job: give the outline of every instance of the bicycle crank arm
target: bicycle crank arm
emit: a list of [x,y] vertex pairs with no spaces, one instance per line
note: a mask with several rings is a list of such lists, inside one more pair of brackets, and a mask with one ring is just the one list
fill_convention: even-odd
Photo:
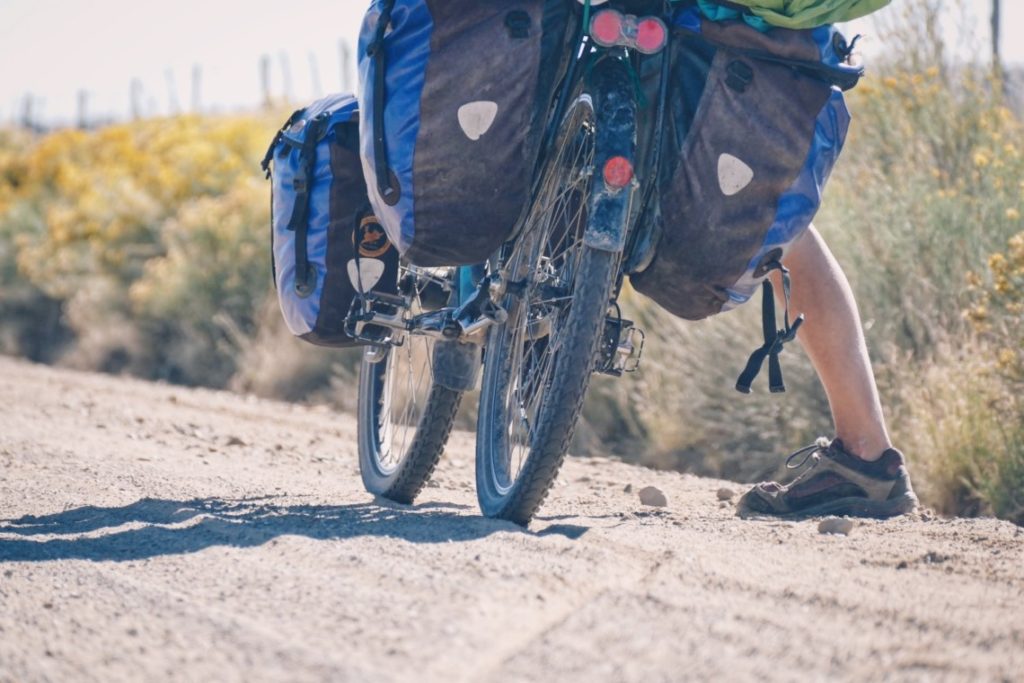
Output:
[[375,345],[401,346],[402,342],[396,341],[394,336],[383,338],[368,333],[368,328],[375,327],[447,341],[481,344],[489,326],[508,318],[503,309],[483,315],[476,319],[455,319],[456,309],[448,308],[425,313],[407,319],[400,310],[393,313],[372,310],[351,315],[346,323],[352,337]]

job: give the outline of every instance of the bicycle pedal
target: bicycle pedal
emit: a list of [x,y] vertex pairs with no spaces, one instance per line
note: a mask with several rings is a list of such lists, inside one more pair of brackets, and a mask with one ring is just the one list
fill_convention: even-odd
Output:
[[400,311],[406,307],[406,301],[400,296],[376,292],[369,292],[354,299],[344,322],[345,333],[355,341],[373,347],[383,347],[402,346],[405,340],[400,336],[396,338],[395,330],[402,330]]
[[596,371],[602,374],[617,377],[635,372],[639,369],[645,344],[646,336],[643,330],[634,326],[633,322],[616,316],[607,316],[598,354]]
[[391,347],[400,347],[404,345],[404,338],[395,335],[394,330],[380,325],[371,324],[363,324],[357,333],[353,328],[353,333],[349,335],[356,341],[364,344],[367,349],[372,348],[377,348],[384,351]]

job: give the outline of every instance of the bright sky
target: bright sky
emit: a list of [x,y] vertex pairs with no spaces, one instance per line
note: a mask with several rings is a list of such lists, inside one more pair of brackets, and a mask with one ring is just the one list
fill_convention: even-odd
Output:
[[[279,95],[285,93],[285,63],[290,74],[292,98],[299,102],[342,88],[340,40],[353,45],[367,0],[177,0],[173,2],[139,0],[0,0],[0,126],[20,117],[27,93],[32,93],[38,118],[48,121],[74,121],[79,91],[88,92],[87,109],[91,116],[126,117],[130,110],[132,80],[138,79],[143,89],[142,101],[145,113],[167,113],[177,100],[179,109],[191,108],[193,66],[201,66],[201,106],[206,110],[251,108],[261,101],[259,65],[262,54],[271,57],[272,90]],[[1024,27],[1024,0],[1004,0],[1004,45],[1007,61],[1024,62],[1024,42],[1015,38]],[[990,0],[965,0],[979,20],[978,37],[986,36]],[[857,29],[870,31],[870,26],[858,25]]]
[[142,82],[144,108],[160,114],[170,110],[172,93],[183,110],[191,107],[193,65],[202,66],[201,100],[203,108],[249,108],[261,102],[260,56],[270,56],[272,90],[280,95],[285,89],[282,62],[286,60],[291,76],[293,97],[299,102],[317,95],[311,64],[311,54],[318,70],[320,93],[335,92],[342,88],[340,40],[347,39],[353,48],[367,0],[174,0],[0,0],[0,125],[20,116],[26,93],[33,93],[44,120],[73,120],[77,111],[78,90],[89,92],[88,110],[93,114],[125,117],[130,110],[132,80]]

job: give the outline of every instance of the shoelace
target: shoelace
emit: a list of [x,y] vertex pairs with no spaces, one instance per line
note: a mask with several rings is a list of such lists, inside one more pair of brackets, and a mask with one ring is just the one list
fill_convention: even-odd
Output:
[[[789,455],[786,460],[786,468],[792,470],[803,468],[811,459],[815,464],[820,460],[821,454],[828,449],[831,444],[830,440],[824,437],[819,437],[814,443],[798,450]],[[793,464],[794,461],[802,456],[804,457],[797,464]]]

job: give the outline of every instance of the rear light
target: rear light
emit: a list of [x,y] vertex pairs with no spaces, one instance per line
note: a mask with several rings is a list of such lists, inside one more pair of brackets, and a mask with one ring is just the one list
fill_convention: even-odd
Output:
[[654,54],[664,49],[668,40],[668,30],[663,21],[655,17],[638,18],[632,15],[625,15],[613,9],[608,9],[596,13],[591,20],[590,35],[597,44],[602,47],[622,46],[635,49],[643,54]]
[[616,190],[626,187],[633,180],[633,167],[631,162],[623,156],[615,156],[608,160],[604,165],[603,174],[605,184],[609,187]]
[[666,45],[668,36],[667,29],[661,20],[651,17],[640,20],[637,25],[636,40],[636,49],[645,54],[655,54],[663,49]]
[[597,44],[603,47],[610,47],[618,44],[624,34],[625,16],[614,10],[604,10],[596,14],[591,23],[591,35]]

